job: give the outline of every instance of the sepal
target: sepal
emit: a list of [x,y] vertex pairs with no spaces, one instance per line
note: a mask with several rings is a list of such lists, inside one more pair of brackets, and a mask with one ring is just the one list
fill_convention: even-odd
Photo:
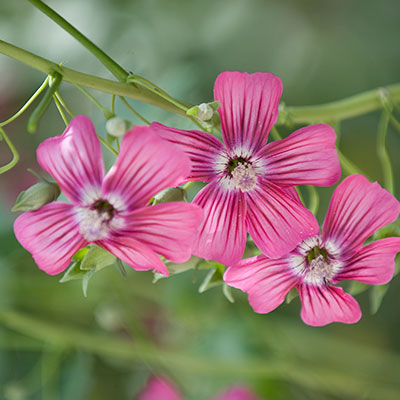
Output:
[[62,283],[72,280],[82,280],[82,288],[84,296],[87,297],[87,290],[89,281],[95,273],[108,266],[113,264],[117,261],[116,257],[102,248],[92,244],[87,247],[80,250],[73,256],[72,261],[68,268],[59,282]]
[[153,205],[163,203],[173,202],[180,201],[187,202],[187,194],[185,190],[183,188],[179,187],[174,187],[170,188],[167,188],[163,190],[154,196],[153,201]]
[[60,193],[60,189],[56,183],[42,181],[37,183],[26,190],[21,192],[18,196],[15,205],[10,209],[14,212],[19,211],[31,211],[39,209],[43,206],[54,201],[59,197]]

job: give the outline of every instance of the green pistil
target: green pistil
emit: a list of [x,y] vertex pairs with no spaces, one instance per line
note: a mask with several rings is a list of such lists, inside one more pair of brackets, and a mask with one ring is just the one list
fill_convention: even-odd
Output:
[[246,164],[247,162],[248,161],[243,158],[239,157],[235,159],[231,159],[228,163],[228,169],[229,173],[232,173],[239,164]]
[[93,209],[97,210],[100,213],[107,213],[111,218],[113,214],[115,209],[114,208],[111,204],[104,200],[100,199],[101,200],[96,201],[93,206]]
[[307,254],[307,259],[310,264],[311,262],[311,261],[315,259],[319,256],[321,255],[324,259],[325,260],[327,260],[328,256],[328,255],[327,251],[316,246]]

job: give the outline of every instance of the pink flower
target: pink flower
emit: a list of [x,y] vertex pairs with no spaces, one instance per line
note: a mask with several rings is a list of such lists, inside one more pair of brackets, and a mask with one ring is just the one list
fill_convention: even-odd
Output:
[[156,123],[152,124],[162,137],[176,144],[188,154],[192,162],[192,170],[186,181],[198,180],[210,183],[199,192],[193,202],[204,208],[205,217],[194,244],[194,254],[205,259],[214,259],[228,266],[242,258],[246,242],[247,231],[262,252],[273,258],[279,257],[293,249],[301,239],[317,234],[318,227],[313,216],[299,201],[293,185],[308,184],[320,186],[333,185],[340,177],[340,167],[335,146],[336,134],[329,125],[319,124],[300,129],[285,139],[266,145],[268,133],[278,117],[278,105],[282,90],[281,79],[269,73],[257,73],[251,74],[227,71],[218,76],[214,88],[214,98],[222,103],[219,109],[224,144],[210,134],[200,131],[187,131],[170,128]]
[[215,400],[259,400],[259,398],[257,397],[247,388],[239,386],[234,386],[230,388],[229,388],[224,392],[218,396],[212,399]]
[[137,398],[139,400],[182,400],[182,397],[177,389],[172,383],[165,379],[160,377],[153,376],[149,380],[146,387],[140,393]]
[[57,182],[65,196],[73,203],[56,202],[48,204],[38,210],[25,213],[18,217],[14,226],[16,237],[25,249],[31,252],[39,268],[52,275],[63,271],[69,264],[74,253],[91,243],[101,246],[137,270],[154,270],[168,276],[168,271],[156,252],[175,262],[184,262],[190,257],[193,238],[202,217],[202,210],[197,206],[184,203],[171,203],[145,207],[152,196],[168,186],[173,186],[190,172],[190,162],[183,152],[161,138],[148,127],[136,127],[127,133],[123,139],[119,155],[114,165],[105,176],[100,144],[93,125],[87,116],[76,116],[62,135],[48,139],[39,146],[37,152],[38,162]]
[[[183,400],[183,398],[173,384],[167,380],[161,377],[152,376],[147,385],[137,397],[138,400]],[[215,400],[260,400],[254,396],[250,390],[244,387],[235,386],[230,388],[222,394],[212,399]]]
[[371,183],[361,175],[354,175],[345,179],[336,189],[333,195],[321,234],[308,237],[290,253],[277,260],[273,260],[264,255],[254,257],[240,261],[237,265],[228,268],[224,276],[225,282],[249,294],[249,301],[254,310],[259,313],[267,313],[273,310],[283,302],[290,289],[294,287],[298,290],[302,304],[301,316],[304,322],[313,326],[322,326],[332,322],[355,323],[361,318],[360,308],[356,300],[339,287],[330,285],[343,280],[355,280],[368,284],[384,284],[390,281],[394,272],[396,253],[400,251],[400,237],[385,238],[363,246],[366,239],[383,226],[395,221],[400,211],[400,204],[393,195],[381,188],[378,183]]

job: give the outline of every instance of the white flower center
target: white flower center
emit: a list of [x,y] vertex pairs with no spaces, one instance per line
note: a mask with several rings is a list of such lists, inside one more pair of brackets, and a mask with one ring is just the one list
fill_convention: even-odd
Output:
[[104,239],[110,230],[121,227],[121,223],[123,222],[120,217],[114,215],[115,211],[114,207],[107,201],[101,199],[94,202],[90,207],[76,207],[77,216],[79,224],[79,232],[83,235],[86,240],[90,242]]
[[80,208],[78,212],[79,226],[79,231],[84,237],[88,241],[94,241],[103,239],[106,237],[109,230],[108,224],[110,217],[108,213],[104,212],[100,213],[96,210],[91,209],[87,208]]
[[296,254],[291,255],[291,263],[294,273],[303,278],[303,282],[316,286],[320,286],[327,283],[329,281],[337,274],[342,267],[342,262],[336,259],[329,243],[325,244],[319,236],[315,236],[304,240],[297,248],[295,252]]
[[240,189],[244,192],[250,191],[250,190],[254,189],[257,183],[257,177],[254,168],[249,163],[245,163],[239,162],[236,166],[231,173],[232,178],[236,188]]

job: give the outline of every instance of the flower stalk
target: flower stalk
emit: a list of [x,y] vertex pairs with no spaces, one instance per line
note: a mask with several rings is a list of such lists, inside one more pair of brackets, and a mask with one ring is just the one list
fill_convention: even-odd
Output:
[[56,12],[40,0],[27,0],[56,23],[73,37],[85,47],[121,82],[125,82],[129,74],[103,51],[61,16]]
[[[65,67],[6,42],[0,39],[0,54],[4,54],[48,75],[53,75],[55,71],[61,74],[64,81],[80,85],[117,96],[123,96],[147,103],[182,116],[186,116],[186,112],[179,107],[147,88],[126,83],[114,81],[79,72],[75,70]],[[280,114],[277,124],[285,124],[288,120],[293,123],[301,124],[312,123],[316,121],[322,121],[343,120],[359,116],[383,108],[381,97],[382,88],[378,88],[343,99],[334,102],[310,106],[284,107],[280,109]],[[384,90],[390,95],[392,102],[400,103],[400,83],[387,86]]]

